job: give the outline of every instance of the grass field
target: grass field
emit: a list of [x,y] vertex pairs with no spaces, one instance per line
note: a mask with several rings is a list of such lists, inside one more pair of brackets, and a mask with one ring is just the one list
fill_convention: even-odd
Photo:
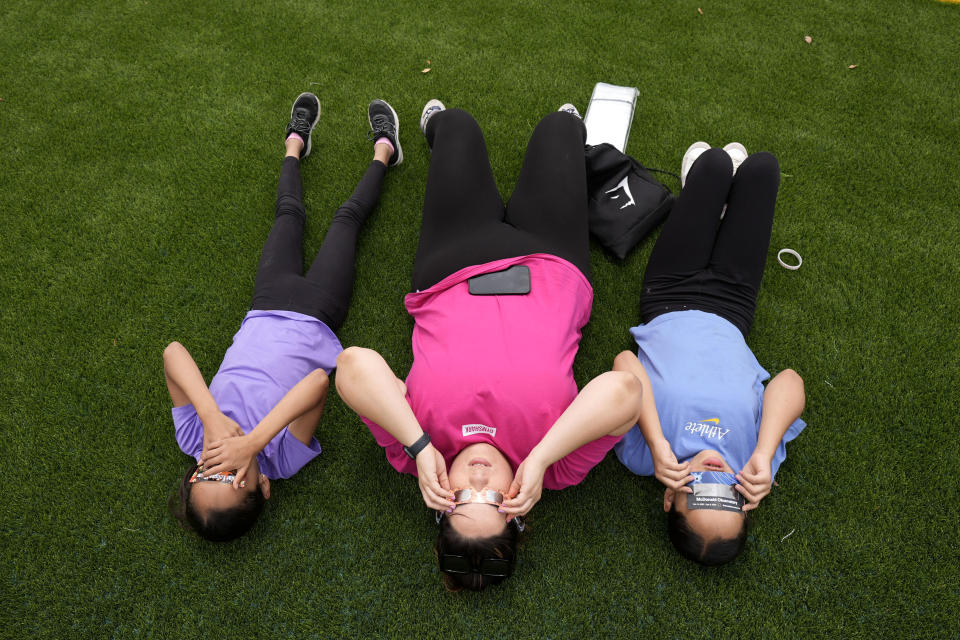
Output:
[[[960,637],[960,488],[956,435],[960,377],[960,211],[959,6],[931,1],[671,2],[298,3],[292,2],[9,2],[0,5],[0,409],[5,486],[0,527],[0,637],[232,638],[371,637]],[[677,170],[683,150],[696,139],[776,152],[784,172],[765,279],[750,344],[768,371],[794,367],[807,381],[806,431],[791,445],[776,488],[755,513],[746,554],[731,566],[708,571],[678,558],[667,541],[658,482],[633,476],[611,455],[578,487],[545,496],[535,509],[515,577],[483,594],[448,594],[441,585],[432,549],[434,526],[413,479],[394,474],[368,432],[338,398],[332,398],[318,434],[325,452],[292,480],[277,482],[264,516],[248,537],[219,547],[186,535],[166,512],[166,502],[188,463],[174,442],[160,354],[170,340],[183,341],[210,379],[249,305],[258,253],[271,223],[282,133],[293,97],[307,89],[320,95],[324,112],[303,171],[308,216],[307,253],[317,250],[334,208],[348,195],[371,157],[364,111],[371,98],[384,97],[399,111],[406,162],[388,175],[379,207],[361,236],[354,302],[340,340],[377,348],[403,377],[409,367],[411,322],[402,305],[411,270],[430,154],[416,126],[421,106],[431,96],[470,110],[484,127],[495,176],[506,197],[516,179],[527,137],[540,116],[569,100],[583,109],[597,80],[641,88],[628,151],[649,166]],[[654,241],[651,236],[622,263],[594,247],[595,303],[575,367],[580,384],[607,368],[637,322],[640,277]],[[773,255],[790,246],[805,257],[800,271],[782,270]]]

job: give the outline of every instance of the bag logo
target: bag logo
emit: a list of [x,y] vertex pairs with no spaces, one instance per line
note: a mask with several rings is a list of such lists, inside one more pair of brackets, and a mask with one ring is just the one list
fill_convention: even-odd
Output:
[[465,437],[480,434],[486,434],[492,437],[496,436],[497,428],[481,424],[464,424],[462,427],[462,435]]
[[610,196],[610,200],[616,200],[620,198],[622,194],[616,192],[622,190],[626,196],[627,202],[618,208],[621,210],[636,203],[629,188],[628,179],[629,176],[625,176],[614,188],[604,192],[607,194],[615,193],[615,195]]

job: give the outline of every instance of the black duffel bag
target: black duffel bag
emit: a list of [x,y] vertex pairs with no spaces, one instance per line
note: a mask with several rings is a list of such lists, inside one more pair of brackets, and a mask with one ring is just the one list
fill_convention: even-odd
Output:
[[663,221],[671,209],[674,197],[670,189],[654,178],[650,171],[633,158],[607,143],[590,146],[585,149],[589,206],[589,229],[602,245],[622,259],[658,224]]

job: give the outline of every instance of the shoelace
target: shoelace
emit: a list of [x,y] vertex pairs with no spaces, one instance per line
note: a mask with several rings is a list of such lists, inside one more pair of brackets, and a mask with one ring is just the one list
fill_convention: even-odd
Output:
[[298,134],[302,131],[309,133],[311,126],[310,121],[304,112],[300,112],[298,111],[292,116],[289,127],[293,131],[297,132]]
[[373,141],[381,137],[386,133],[392,136],[396,135],[395,127],[386,115],[377,115],[372,118],[372,128],[368,135],[368,139]]

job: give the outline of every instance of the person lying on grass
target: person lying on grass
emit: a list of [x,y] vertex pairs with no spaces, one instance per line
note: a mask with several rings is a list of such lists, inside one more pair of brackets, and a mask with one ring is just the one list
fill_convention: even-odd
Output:
[[351,197],[336,212],[323,243],[309,270],[303,275],[302,239],[306,217],[302,196],[300,163],[311,151],[311,133],[320,116],[320,103],[314,94],[304,93],[295,100],[285,138],[286,153],[280,174],[274,222],[260,258],[251,307],[208,388],[194,360],[182,345],[173,341],[164,352],[164,370],[171,399],[177,441],[182,451],[197,460],[184,475],[177,494],[171,497],[171,513],[207,540],[226,541],[244,534],[257,519],[270,492],[270,479],[290,477],[321,452],[314,435],[324,407],[329,384],[328,377],[342,348],[334,332],[345,321],[354,281],[354,260],[358,232],[375,205],[387,167],[399,164],[403,158],[397,135],[397,117],[391,106],[379,99],[370,104],[368,111],[375,156]]
[[338,357],[337,389],[342,399],[362,417],[396,471],[417,475],[425,504],[438,513],[437,558],[448,589],[478,589],[501,582],[513,572],[522,517],[538,502],[543,488],[558,489],[579,483],[637,420],[642,392],[637,378],[626,372],[605,372],[578,391],[571,367],[592,305],[587,217],[587,193],[584,152],[586,128],[571,104],[543,118],[532,134],[516,188],[505,206],[497,190],[480,127],[469,113],[430,100],[421,115],[421,128],[432,151],[419,243],[406,308],[413,317],[413,364],[404,384],[376,351],[350,346]]
[[747,514],[769,493],[775,473],[786,456],[785,445],[806,427],[800,417],[805,403],[803,380],[791,369],[782,370],[764,389],[763,382],[769,377],[745,342],[753,318],[767,254],[780,175],[776,158],[767,152],[748,156],[739,142],[716,150],[699,141],[687,150],[681,168],[683,188],[657,240],[646,269],[641,296],[642,324],[630,330],[638,345],[637,357],[627,350],[616,357],[612,370],[633,372],[644,387],[644,401],[637,428],[630,430],[616,447],[617,458],[637,475],[655,475],[666,486],[664,501],[670,541],[683,556],[705,565],[719,565],[733,560],[742,552],[746,538]]

